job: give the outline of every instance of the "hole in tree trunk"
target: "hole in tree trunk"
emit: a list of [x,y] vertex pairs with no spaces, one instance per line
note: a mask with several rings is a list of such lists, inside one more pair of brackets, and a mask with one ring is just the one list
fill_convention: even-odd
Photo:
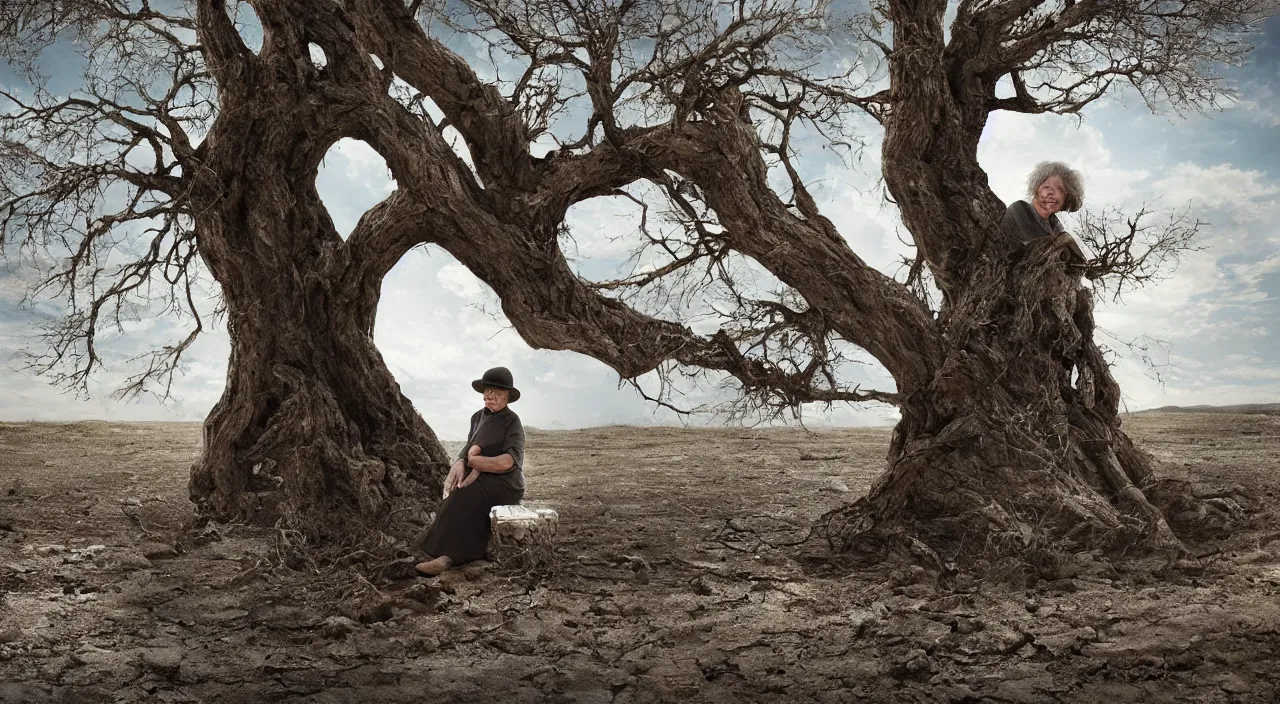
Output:
[[229,10],[229,14],[236,29],[247,47],[255,54],[260,54],[263,42],[263,35],[261,23],[256,13],[248,2],[235,2]]
[[309,55],[312,63],[316,68],[322,70],[327,66],[327,56],[321,47],[314,43],[309,43],[308,46]]
[[454,151],[467,165],[475,177],[477,182],[483,187],[483,182],[478,172],[475,167],[469,148],[466,142],[459,131],[451,126],[445,129],[442,134],[446,141]]
[[365,142],[352,139],[343,139],[332,145],[322,160],[317,173],[316,188],[339,236],[346,240],[364,213],[394,192],[397,185],[381,155]]

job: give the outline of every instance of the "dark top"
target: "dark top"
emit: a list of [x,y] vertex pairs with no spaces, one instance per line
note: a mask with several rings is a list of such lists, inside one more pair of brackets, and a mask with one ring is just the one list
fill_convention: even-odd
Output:
[[517,414],[508,407],[498,412],[492,412],[486,408],[476,412],[471,418],[470,430],[467,441],[457,458],[465,460],[468,451],[472,445],[480,446],[480,455],[487,457],[496,457],[507,453],[512,457],[514,464],[506,473],[484,473],[493,477],[502,479],[511,489],[524,491],[525,485],[522,469],[524,454],[525,435],[522,424]]
[[1042,218],[1032,205],[1020,200],[1009,206],[1002,221],[1002,228],[1007,235],[1025,246],[1035,240],[1052,236],[1065,237],[1064,247],[1071,253],[1072,264],[1079,265],[1085,263],[1087,259],[1079,245],[1064,229],[1056,214],[1051,214],[1048,219]]
[[1024,201],[1019,200],[1010,205],[1007,210],[1002,222],[1002,227],[1009,236],[1022,243],[1028,243],[1035,239],[1054,235],[1065,231],[1055,213],[1046,218],[1041,217],[1034,207]]

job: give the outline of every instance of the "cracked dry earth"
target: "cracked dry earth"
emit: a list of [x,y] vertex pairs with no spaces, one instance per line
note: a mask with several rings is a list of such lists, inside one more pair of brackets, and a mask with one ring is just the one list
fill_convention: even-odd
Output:
[[499,701],[510,702],[790,701],[871,702],[1280,702],[1280,517],[1270,509],[1280,486],[1280,415],[1142,414],[1127,418],[1133,435],[1158,460],[1161,472],[1213,487],[1243,485],[1266,506],[1246,528],[1218,543],[1193,546],[1203,567],[1160,574],[1086,555],[1024,585],[958,579],[944,588],[912,568],[807,570],[784,544],[803,538],[813,517],[864,492],[882,465],[889,431],[699,430],[624,428],[529,433],[529,503],[560,511],[559,568],[545,577],[515,574],[483,563],[427,579],[377,584],[378,608],[348,606],[338,586],[361,583],[350,570],[289,570],[275,560],[276,533],[244,526],[215,526],[174,546],[177,529],[192,511],[185,497],[186,470],[199,448],[197,424],[0,424],[0,702],[349,702]]

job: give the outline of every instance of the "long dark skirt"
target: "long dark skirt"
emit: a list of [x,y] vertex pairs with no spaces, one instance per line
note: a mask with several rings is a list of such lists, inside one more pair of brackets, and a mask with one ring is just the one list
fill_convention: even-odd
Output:
[[433,557],[448,555],[456,566],[485,557],[490,532],[489,513],[493,506],[518,504],[523,498],[523,490],[512,487],[505,477],[484,472],[471,485],[455,490],[441,503],[437,515],[422,544],[423,551]]

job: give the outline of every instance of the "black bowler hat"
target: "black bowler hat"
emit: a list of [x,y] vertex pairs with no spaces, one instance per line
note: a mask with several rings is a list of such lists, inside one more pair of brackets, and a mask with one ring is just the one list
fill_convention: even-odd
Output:
[[520,391],[514,387],[512,374],[506,367],[495,367],[484,372],[482,378],[472,382],[473,389],[478,392],[483,392],[483,388],[491,388],[504,389],[509,391],[508,403],[512,403],[520,399]]

